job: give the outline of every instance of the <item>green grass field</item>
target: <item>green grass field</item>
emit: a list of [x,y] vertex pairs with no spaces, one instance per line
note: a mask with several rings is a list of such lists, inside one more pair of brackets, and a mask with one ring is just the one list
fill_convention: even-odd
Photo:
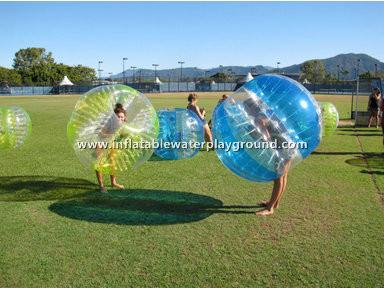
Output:
[[[270,196],[272,184],[251,183],[234,175],[220,163],[214,152],[201,152],[191,159],[175,161],[160,161],[155,158],[119,179],[127,188],[124,192],[112,191],[108,196],[98,193],[94,172],[84,170],[66,140],[66,125],[78,96],[43,96],[39,97],[0,97],[0,105],[19,105],[29,112],[33,122],[33,135],[20,150],[0,153],[0,287],[261,287],[299,287],[306,286],[329,287],[384,287],[384,179],[384,164],[382,138],[378,129],[340,127],[333,136],[326,138],[314,153],[289,174],[287,190],[281,206],[272,217],[258,217],[253,213],[259,208],[256,203]],[[186,93],[169,95],[149,95],[155,107],[186,107]],[[350,117],[350,96],[318,95],[318,100],[333,102],[339,110],[341,119]],[[220,93],[201,93],[199,103],[211,113]]]

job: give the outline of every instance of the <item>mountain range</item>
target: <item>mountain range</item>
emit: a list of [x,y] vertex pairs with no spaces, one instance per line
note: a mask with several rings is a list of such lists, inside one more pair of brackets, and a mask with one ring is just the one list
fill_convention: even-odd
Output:
[[[340,79],[349,80],[355,78],[355,70],[359,59],[360,59],[359,68],[359,74],[369,71],[374,74],[377,64],[377,71],[384,71],[384,63],[366,54],[361,54],[349,53],[347,54],[340,54],[330,58],[322,59],[308,59],[311,60],[318,60],[323,62],[327,73],[333,74],[336,78],[339,71]],[[261,74],[271,72],[276,72],[276,68],[268,66],[257,65],[255,66],[222,66],[209,69],[202,69],[195,67],[182,67],[182,78],[191,80],[195,78],[211,76],[219,72],[223,72],[232,74],[236,76],[246,75],[249,71],[253,74]],[[161,79],[175,81],[177,81],[180,76],[180,67],[176,68],[170,69],[160,69],[156,71],[156,75]],[[145,79],[155,76],[155,70],[151,69],[127,69],[125,72],[125,77],[132,77],[135,73],[135,77],[141,77]],[[300,73],[300,68],[303,63],[279,68],[278,73]],[[112,76],[113,80],[124,77],[122,72]],[[346,70],[348,72],[341,73]]]

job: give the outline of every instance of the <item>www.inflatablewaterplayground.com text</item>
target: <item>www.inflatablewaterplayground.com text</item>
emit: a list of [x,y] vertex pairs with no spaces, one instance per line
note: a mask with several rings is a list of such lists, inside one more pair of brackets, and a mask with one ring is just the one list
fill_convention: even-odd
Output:
[[205,148],[206,150],[219,149],[223,149],[227,152],[232,151],[237,152],[243,149],[307,149],[307,142],[278,142],[277,140],[271,141],[259,141],[249,142],[241,141],[227,142],[219,141],[216,139],[212,142],[202,142],[190,140],[191,141],[181,141],[179,142],[158,140],[146,141],[145,140],[139,141],[133,141],[130,139],[126,139],[120,142],[112,141],[114,142],[100,141],[96,142],[80,141],[77,142],[77,148],[82,150],[83,149],[201,149]]

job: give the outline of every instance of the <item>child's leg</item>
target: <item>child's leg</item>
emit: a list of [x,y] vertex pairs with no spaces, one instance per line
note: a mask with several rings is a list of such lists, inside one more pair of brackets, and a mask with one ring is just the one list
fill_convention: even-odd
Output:
[[204,127],[204,131],[205,137],[207,142],[213,142],[212,135],[211,131],[207,123],[206,125],[205,123]]
[[379,112],[377,112],[376,115],[376,128],[378,128],[379,124]]
[[110,175],[111,184],[112,186],[117,188],[120,189],[124,189],[124,186],[120,184],[117,183],[116,178],[114,175]]
[[274,207],[279,198],[279,197],[282,192],[283,184],[284,184],[283,180],[283,176],[282,176],[277,179],[274,180],[274,184],[271,197],[267,204],[266,203],[266,208],[260,211],[256,212],[257,215],[260,215],[265,216],[273,214],[274,210]]
[[103,183],[103,180],[102,173],[98,171],[96,171],[96,175],[98,182],[101,192],[107,192],[107,191]]
[[280,201],[286,189],[287,181],[288,173],[287,173],[283,175],[283,179],[282,190],[274,206],[274,207],[276,210],[279,206]]
[[381,118],[381,122],[383,137],[383,146],[384,144],[384,111]]

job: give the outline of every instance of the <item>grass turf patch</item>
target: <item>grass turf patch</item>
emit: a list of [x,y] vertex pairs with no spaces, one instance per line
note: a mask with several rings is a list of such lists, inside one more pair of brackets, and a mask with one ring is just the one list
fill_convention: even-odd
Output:
[[[34,131],[28,142],[20,149],[0,154],[0,217],[2,221],[0,237],[0,287],[54,287],[61,286],[80,287],[109,286],[113,287],[130,286],[140,287],[157,286],[199,287],[290,286],[380,286],[384,282],[383,209],[370,174],[361,171],[368,169],[350,161],[363,156],[355,134],[359,132],[364,151],[376,156],[382,153],[381,139],[374,130],[360,132],[350,128],[339,128],[335,134],[325,139],[315,152],[289,173],[287,190],[280,209],[269,218],[256,217],[254,212],[259,209],[258,202],[269,197],[273,185],[248,182],[234,175],[221,164],[214,152],[199,152],[194,158],[176,161],[149,161],[137,170],[127,173],[118,179],[128,188],[123,192],[114,191],[105,197],[98,192],[94,171],[85,171],[66,142],[66,124],[78,96],[0,97],[0,105],[20,105],[30,113]],[[186,106],[186,93],[150,95],[155,108]],[[350,96],[317,96],[319,100],[334,102],[342,116],[349,114]],[[221,94],[208,93],[200,95],[199,105],[206,108],[209,116]],[[384,182],[378,179],[379,187],[384,187]],[[383,171],[380,167],[371,168],[375,171]]]

